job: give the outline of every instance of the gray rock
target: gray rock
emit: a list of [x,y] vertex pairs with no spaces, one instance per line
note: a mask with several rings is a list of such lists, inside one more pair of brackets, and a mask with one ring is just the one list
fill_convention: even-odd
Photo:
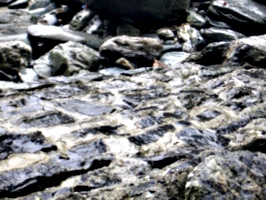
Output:
[[28,8],[28,10],[32,10],[40,8],[44,8],[50,4],[51,2],[51,0],[36,0],[30,4]]
[[188,14],[187,19],[186,19],[189,24],[194,27],[200,28],[204,26],[207,22],[206,18],[205,18],[199,14],[193,11],[189,11]]
[[139,66],[149,66],[153,63],[153,59],[158,57],[161,55],[162,51],[162,45],[160,41],[156,39],[148,38],[135,37],[123,36],[118,36],[108,40],[100,47],[99,51],[102,56],[106,58],[111,62],[115,62],[119,58],[123,57],[127,59],[131,62],[134,63]]
[[9,4],[8,8],[11,9],[19,9],[26,8],[29,4],[29,0],[18,0],[14,2],[10,4]]
[[266,25],[266,6],[264,2],[264,5],[259,2],[255,0],[228,0],[226,1],[214,0],[209,8],[208,17],[216,19],[219,18],[219,20],[225,22],[235,30],[242,33],[246,35],[259,35],[265,33]]
[[169,52],[165,53],[161,56],[160,61],[167,65],[167,66],[171,67],[179,63],[180,63],[186,59],[190,54],[185,52],[176,52],[172,51],[174,52]]
[[241,66],[243,65],[252,67],[253,66],[260,67],[264,68],[266,60],[266,35],[259,36],[254,36],[240,39],[229,42],[219,42],[210,44],[200,52],[193,55],[186,60],[195,62],[199,64],[207,65],[220,64],[224,64],[224,65],[228,64],[236,66]]
[[188,24],[183,24],[180,26],[176,27],[177,35],[178,38],[181,42],[183,51],[188,52],[198,51],[197,50],[198,48],[205,43],[205,41],[202,37],[199,31]]
[[31,20],[31,16],[28,12],[24,10],[17,9],[15,10],[1,10],[0,13],[0,36],[8,36],[26,33],[27,27],[33,24],[33,21]]
[[69,29],[76,31],[81,31],[88,25],[89,21],[93,18],[94,14],[95,13],[89,10],[83,10],[79,12],[73,17],[73,18],[70,23]]
[[208,157],[191,172],[188,177],[188,181],[186,185],[186,199],[255,199],[266,199],[265,188],[265,180],[266,175],[264,169],[266,165],[266,158],[264,154],[254,154],[249,152],[241,151],[239,152],[229,153],[225,153],[220,155],[216,155]]
[[164,40],[173,40],[175,36],[174,32],[169,28],[160,28],[162,29],[158,29],[156,32],[159,37],[160,38]]
[[38,74],[31,68],[23,68],[19,70],[19,74],[20,78],[23,82],[34,82],[38,81]]
[[96,71],[99,67],[100,59],[98,52],[82,44],[75,42],[71,41],[63,44],[60,44],[47,53],[43,56],[36,60],[34,64],[34,69],[39,76],[46,78],[48,77],[62,74],[67,75],[71,75],[78,72],[82,70]]
[[238,32],[226,29],[216,28],[214,27],[210,27],[212,28],[203,29],[199,30],[203,38],[209,42],[213,42],[228,41],[244,38],[245,36],[242,34]]
[[53,26],[37,25],[33,25],[28,27],[28,33],[29,37],[28,37],[32,47],[33,51],[33,57],[36,58],[44,54],[60,43],[64,43],[69,41],[73,41],[81,43],[85,45],[94,49],[98,49],[100,46],[104,41],[105,40],[101,39],[94,35],[89,35],[89,34],[77,31],[74,31],[60,27]]
[[178,1],[174,0],[167,1],[161,0],[142,0],[137,3],[133,0],[129,0],[125,1],[117,0],[111,2],[107,2],[102,0],[75,0],[86,4],[91,9],[96,10],[96,11],[105,15],[117,16],[120,18],[130,22],[137,22],[143,25],[151,25],[148,23],[170,22],[175,22],[179,20],[184,14],[189,5],[189,1],[187,0]]
[[43,15],[50,12],[55,9],[57,8],[56,4],[52,3],[49,3],[48,5],[44,7],[40,7],[29,10],[28,13],[29,13],[32,15],[32,19],[36,24],[38,20],[42,15]]
[[119,23],[118,24],[116,28],[116,33],[119,37],[119,35],[136,36],[140,36],[140,30],[133,26],[127,23],[121,22]]
[[9,41],[11,42],[6,42],[0,43],[0,68],[4,68],[17,69],[28,66],[31,58],[31,47],[28,45],[20,41]]

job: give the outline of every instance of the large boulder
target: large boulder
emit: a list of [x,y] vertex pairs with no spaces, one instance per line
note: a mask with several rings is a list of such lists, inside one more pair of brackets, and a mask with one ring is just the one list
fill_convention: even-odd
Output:
[[144,24],[148,22],[156,22],[157,24],[161,21],[162,22],[172,22],[180,20],[186,11],[189,5],[190,1],[191,0],[138,0],[140,1],[130,0],[125,1],[121,0],[114,0],[110,1],[102,0],[75,0],[87,4],[90,9],[95,10],[100,13],[106,15],[113,16],[117,16],[129,22],[135,22],[139,23]]
[[221,25],[221,23],[217,23],[217,21],[221,21],[225,24],[226,28],[229,28],[242,33],[246,35],[259,35],[265,33],[266,25],[266,7],[265,0],[228,0],[224,1],[218,0],[213,0],[211,4],[208,9],[207,17],[208,17],[210,23],[214,26]]

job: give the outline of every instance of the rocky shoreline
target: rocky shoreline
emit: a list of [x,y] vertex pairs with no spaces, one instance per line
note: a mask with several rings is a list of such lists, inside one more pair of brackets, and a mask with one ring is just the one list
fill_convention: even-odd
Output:
[[[167,13],[168,9],[158,2],[162,7],[162,13],[158,15],[158,4],[148,3],[150,10],[145,12],[140,9],[136,18],[132,14],[129,4],[124,11],[120,0],[113,0],[113,7],[92,0],[58,1],[54,0],[16,1],[0,1],[0,5],[9,5],[9,9],[0,9],[0,122],[0,198],[22,200],[49,199],[161,199],[177,200],[208,199],[266,199],[266,152],[265,148],[266,134],[266,70],[266,1],[248,0],[181,1],[180,8]],[[147,21],[138,19],[141,15],[146,16],[148,11],[150,24],[146,27]]]

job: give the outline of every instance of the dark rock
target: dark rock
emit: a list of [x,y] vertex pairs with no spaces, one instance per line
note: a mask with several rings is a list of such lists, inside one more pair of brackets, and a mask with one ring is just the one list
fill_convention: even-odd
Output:
[[0,35],[3,36],[9,36],[13,35],[22,34],[26,33],[27,27],[33,24],[32,20],[32,16],[27,11],[20,9],[10,10],[12,9],[8,9],[6,10],[1,10],[0,13]]
[[37,0],[36,2],[36,0],[30,4],[28,8],[28,10],[32,10],[40,8],[44,8],[50,4],[51,2],[51,0]]
[[98,49],[103,42],[104,41],[96,36],[87,34],[82,32],[74,31],[66,29],[59,27],[52,26],[38,25],[33,25],[28,27],[28,37],[32,47],[33,55],[35,59],[39,57],[50,50],[57,45],[61,43],[64,43],[69,41],[73,41],[81,43],[86,45],[94,49]]
[[146,133],[135,136],[133,136],[129,137],[129,141],[132,142],[137,145],[140,146],[151,143],[156,141],[165,134],[170,131],[174,131],[175,129],[173,125],[164,125],[152,130],[146,132]]
[[160,41],[155,39],[147,38],[136,37],[122,36],[117,36],[119,37],[115,37],[108,40],[100,47],[99,51],[102,56],[108,59],[111,63],[122,57],[123,57],[132,62],[132,63],[136,63],[139,66],[151,66],[153,62],[153,59],[159,57],[161,54],[162,50],[162,46]]
[[214,0],[209,8],[208,16],[210,17],[214,15],[214,18],[219,18],[219,20],[225,22],[230,25],[233,29],[242,33],[246,35],[256,35],[265,34],[266,22],[265,24],[266,18],[266,8],[265,4],[261,4],[257,1],[251,0],[225,0],[227,1]]
[[44,113],[34,116],[24,116],[17,120],[13,122],[13,123],[25,128],[36,127],[48,127],[65,124],[72,123],[76,121],[71,117],[65,114],[58,112],[47,112],[49,113]]
[[34,62],[34,69],[39,76],[46,78],[52,76],[65,74],[67,76],[72,75],[78,73],[82,70],[95,71],[99,68],[100,62],[100,57],[98,52],[82,44],[75,42],[70,41],[66,43],[57,45],[51,50],[43,56],[38,59]]
[[221,114],[221,113],[215,110],[206,110],[204,111],[198,115],[196,117],[200,119],[202,121],[207,121],[215,118]]
[[200,52],[195,53],[195,54],[190,56],[186,61],[191,61],[195,62],[199,64],[206,65],[221,64],[226,65],[241,66],[252,67],[254,66],[264,68],[266,60],[266,49],[264,45],[265,41],[266,35],[259,36],[254,36],[240,39],[229,42],[218,42],[210,44]]
[[106,151],[104,144],[100,140],[88,144],[84,144],[73,148],[68,151],[67,154],[68,159],[63,159],[58,156],[56,156],[45,162],[30,166],[24,169],[15,169],[11,171],[7,171],[0,174],[1,185],[0,186],[0,198],[10,197],[12,198],[24,195],[47,188],[59,185],[62,181],[74,175],[78,175],[86,172],[92,170],[98,169],[102,167],[107,166],[111,163],[112,159],[111,157],[107,158],[101,158],[100,155]]
[[11,9],[17,9],[26,8],[29,4],[29,0],[16,0],[16,1],[10,4],[9,4],[8,8]]
[[9,134],[5,134],[0,136],[1,145],[0,146],[0,160],[6,159],[9,155],[16,153],[35,153],[39,151],[48,152],[57,150],[57,148],[55,145],[51,144],[48,143],[45,138],[42,134],[41,132],[34,132],[36,133],[25,134],[27,135],[21,134],[13,134],[15,133]]
[[176,134],[176,135],[178,138],[180,140],[185,143],[186,146],[196,146],[199,148],[207,148],[205,147],[214,148],[221,148],[217,137],[215,134],[215,132],[209,131],[203,131],[192,128],[184,128],[184,129]]
[[111,135],[116,135],[117,133],[117,129],[120,127],[118,126],[99,126],[101,127],[89,128],[84,129],[71,132],[74,136],[78,138],[83,137],[84,137],[89,134],[93,134],[94,135],[98,134]]
[[82,31],[88,24],[90,20],[94,17],[95,13],[89,10],[83,10],[79,12],[72,18],[72,19],[70,23],[69,29],[76,31]]
[[9,41],[11,42],[6,42],[0,43],[0,68],[18,69],[23,67],[27,67],[29,64],[31,57],[31,47],[28,45],[20,41]]
[[265,173],[264,169],[266,166],[266,159],[265,155],[261,154],[255,154],[245,151],[241,151],[239,152],[233,152],[235,153],[226,152],[220,155],[209,156],[190,173],[188,177],[188,181],[186,185],[186,199],[196,199],[237,198],[241,199],[245,198],[250,199],[265,199],[266,197],[264,184],[266,180],[265,179]]
[[209,42],[215,42],[226,41],[230,41],[243,38],[245,37],[244,35],[235,31],[230,30],[226,29],[217,28],[211,27],[212,28],[202,29],[201,28],[200,32],[203,38]]
[[0,6],[2,7],[7,6],[16,0],[0,0]]
[[91,9],[95,10],[101,14],[113,17],[115,16],[126,21],[132,22],[137,24],[143,28],[145,28],[149,25],[156,24],[164,22],[164,23],[169,22],[174,23],[180,21],[184,16],[187,9],[189,5],[189,1],[186,0],[182,1],[173,1],[173,0],[165,2],[164,0],[145,0],[139,1],[136,5],[136,2],[132,0],[125,2],[118,0],[110,2],[103,1],[87,0],[75,0],[84,3]]

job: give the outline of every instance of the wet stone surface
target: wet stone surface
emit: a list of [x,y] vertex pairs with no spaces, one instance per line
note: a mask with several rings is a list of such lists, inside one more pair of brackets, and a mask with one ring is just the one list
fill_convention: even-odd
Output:
[[[14,1],[15,6],[25,7],[25,3],[31,4],[28,11],[4,8],[0,12],[0,40],[2,49],[0,59],[0,200],[132,200],[184,200],[227,199],[262,200],[266,199],[266,149],[266,71],[265,0],[217,0],[209,1],[191,0],[187,15],[178,21],[180,16],[168,7],[169,1],[154,0],[150,1],[140,0],[138,5],[133,1],[112,0],[112,7],[104,1],[82,0],[53,0],[29,1]],[[0,6],[14,7],[9,0],[0,1]],[[188,7],[189,1],[185,0],[180,5],[182,10]],[[171,1],[174,6],[179,1]],[[165,7],[161,9],[161,1]]]
[[[199,171],[213,159],[236,173],[254,171],[253,175],[247,174],[251,184],[241,183],[253,198],[257,193],[261,199],[265,197],[263,182],[265,176],[259,170],[266,162],[262,155],[265,151],[265,81],[261,74],[261,69],[247,69],[227,66],[229,70],[216,76],[202,76],[202,65],[181,63],[167,69],[151,69],[129,75],[109,76],[84,73],[71,77],[51,77],[38,86],[28,85],[27,90],[6,85],[0,100],[1,110],[1,158],[0,165],[4,166],[0,174],[0,198],[31,199],[41,198],[46,199],[85,199],[94,196],[105,199],[111,196],[124,199],[129,197],[139,199],[164,199],[173,198],[180,199],[196,197],[205,199],[207,189],[200,192],[194,183],[199,179],[212,180],[212,174]],[[243,165],[241,161],[233,162],[228,164],[230,155],[236,156],[236,160],[249,157],[262,164]],[[233,174],[230,182],[224,182],[224,191],[236,184],[237,179]],[[209,185],[202,185],[211,191],[215,191],[215,182]],[[237,197],[244,197],[240,191],[233,194]],[[214,68],[205,67],[206,72],[211,73]],[[210,197],[216,198],[216,193],[209,193]],[[24,162],[20,167],[15,163]]]

